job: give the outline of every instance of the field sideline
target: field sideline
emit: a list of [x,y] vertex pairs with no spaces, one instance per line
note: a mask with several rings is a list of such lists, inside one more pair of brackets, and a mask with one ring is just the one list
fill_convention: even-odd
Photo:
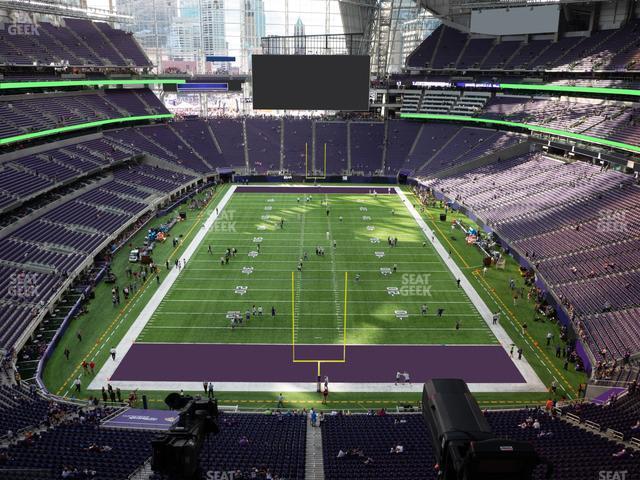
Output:
[[[348,325],[346,331],[346,344],[396,343],[401,344],[472,344],[495,343],[495,338],[431,245],[423,246],[424,237],[397,196],[328,195],[305,202],[299,194],[236,193],[222,212],[136,341],[141,342],[210,343],[292,343],[292,329],[297,344],[341,344],[344,340],[345,277],[348,282]],[[231,330],[228,314],[235,311],[244,317],[249,310],[251,319]],[[239,251],[226,265],[220,265],[220,258],[228,247]],[[387,237],[398,237],[398,247],[389,247]],[[263,315],[254,315],[253,305],[263,308]],[[462,330],[455,332],[455,318],[460,320]],[[324,249],[324,256],[315,255],[316,246]],[[425,316],[419,311],[424,303],[429,307]],[[436,316],[437,308],[445,308],[442,318]],[[398,272],[381,274],[381,269],[392,271],[395,264]],[[301,258],[303,271],[296,271]],[[279,227],[280,218],[284,220],[283,229]],[[271,207],[267,216],[264,207]],[[273,306],[277,315],[270,315]]]
[[[547,386],[555,379],[560,386],[558,394],[574,398],[577,384],[586,380],[583,373],[562,370],[562,359],[557,359],[541,345],[548,329],[557,333],[557,327],[540,323],[530,324],[528,335],[521,336],[520,325],[525,319],[529,319],[532,306],[531,302],[521,302],[516,306],[511,306],[508,278],[514,278],[520,283],[517,263],[508,257],[505,270],[491,270],[485,278],[476,274],[482,255],[472,246],[465,245],[458,233],[448,232],[447,224],[436,221],[441,209],[429,208],[423,214],[424,219],[473,284],[478,292],[492,309],[501,309],[506,315],[500,322],[517,344],[523,346],[525,355],[543,381]],[[82,373],[79,362],[94,360],[99,366],[108,360],[108,348],[104,348],[106,337],[118,343],[153,294],[156,286],[150,284],[119,309],[111,309],[109,286],[102,283],[97,285],[96,296],[88,305],[88,313],[74,319],[45,368],[43,378],[51,392],[73,397],[72,380]],[[336,393],[329,398],[336,398],[335,408],[371,408],[396,402],[404,404],[418,402],[419,394],[396,391],[389,393]],[[173,260],[182,254],[203,220],[212,212],[229,186],[222,185],[213,201],[198,215],[191,213],[187,221],[178,224],[171,233],[184,236],[185,242],[174,251],[168,243],[157,245],[156,252],[159,258]],[[515,393],[495,391],[475,394],[483,406],[502,405],[522,405],[543,403],[548,393]],[[278,393],[266,392],[217,392],[222,403],[262,408],[267,408],[275,402]],[[286,395],[288,408],[314,404],[315,393],[301,393]],[[127,252],[121,251],[115,255],[112,268],[120,278],[124,278]],[[162,407],[165,393],[141,388],[155,407]],[[93,376],[82,376],[83,388],[80,398],[98,394],[99,390],[87,390],[86,386]],[[74,333],[82,329],[85,340],[77,345]],[[71,355],[68,361],[61,355],[65,344],[70,347]],[[467,223],[472,223],[463,215],[450,213],[449,217],[459,218]],[[132,242],[139,242],[145,232],[140,232]],[[190,392],[197,395],[199,389]],[[166,220],[158,219],[154,224]],[[408,198],[413,195],[407,190]]]
[[[286,385],[285,390],[302,391],[309,388],[314,374],[291,365],[300,362],[324,364],[322,374],[330,374],[338,391],[386,391],[398,371],[409,371],[421,380],[435,376],[458,376],[466,379],[477,391],[508,390],[516,391],[545,389],[525,359],[513,363],[505,353],[512,343],[500,326],[489,326],[491,313],[443,249],[435,238],[425,238],[427,227],[401,191],[389,190],[392,195],[345,192],[335,189],[325,196],[290,193],[279,196],[265,188],[265,193],[228,192],[187,248],[180,268],[174,267],[117,348],[117,361],[107,363],[90,384],[93,389],[108,382],[126,388],[142,387],[162,390],[194,388],[195,379],[213,379],[222,390],[270,390],[275,382]],[[286,359],[284,349],[262,348],[271,345],[285,347],[293,342],[308,353]],[[200,357],[211,361],[207,366],[197,365]],[[292,331],[286,326],[289,316],[292,320]],[[335,346],[345,343],[341,354]],[[231,317],[244,318],[242,322],[232,321]],[[235,249],[238,255],[224,254]],[[148,361],[153,367],[140,367]],[[196,343],[210,348],[195,348]]]

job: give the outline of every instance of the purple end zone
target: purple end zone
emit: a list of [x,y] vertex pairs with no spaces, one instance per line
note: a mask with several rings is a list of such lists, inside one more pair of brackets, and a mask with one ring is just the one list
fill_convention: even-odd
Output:
[[366,194],[375,192],[378,194],[395,194],[393,187],[342,187],[320,186],[268,186],[264,187],[256,186],[239,186],[235,189],[237,193],[272,193],[311,194]]
[[[111,378],[112,381],[150,381],[201,382],[205,380],[219,382],[313,382],[317,377],[317,363],[293,363],[291,345],[168,344],[136,343],[131,348]],[[322,374],[329,376],[332,382],[366,383],[393,383],[397,371],[408,371],[414,382],[423,382],[431,378],[461,378],[470,383],[525,383],[524,379],[502,347],[497,345],[478,346],[408,345],[364,345],[347,347],[346,363],[322,363]],[[307,344],[302,351],[296,345],[296,357],[314,360],[342,359],[342,347],[319,345],[315,347]]]

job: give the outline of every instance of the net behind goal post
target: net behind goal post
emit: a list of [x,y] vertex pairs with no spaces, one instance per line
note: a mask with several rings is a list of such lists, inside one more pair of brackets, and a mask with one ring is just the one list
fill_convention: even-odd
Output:
[[308,147],[308,143],[305,143],[305,179],[315,180],[326,179],[327,173],[327,145],[325,142],[323,145],[323,166],[322,175],[316,175],[316,173],[312,167],[310,172],[309,170]]

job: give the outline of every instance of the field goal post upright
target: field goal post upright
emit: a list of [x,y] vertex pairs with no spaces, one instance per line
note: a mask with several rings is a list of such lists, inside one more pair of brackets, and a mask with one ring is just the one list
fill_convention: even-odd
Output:
[[327,178],[327,145],[325,142],[323,145],[323,171],[322,175],[315,175],[315,172],[313,170],[309,175],[308,158],[308,143],[305,143],[305,179],[312,180],[323,180]]
[[296,326],[295,303],[295,272],[291,271],[291,298],[292,332],[291,342],[292,350],[292,363],[317,363],[317,371],[318,381],[320,381],[322,363],[346,363],[347,337],[347,313],[348,291],[348,272],[344,271],[344,278],[343,317],[342,321],[343,325],[342,332],[342,359],[310,358],[299,359],[296,355]]

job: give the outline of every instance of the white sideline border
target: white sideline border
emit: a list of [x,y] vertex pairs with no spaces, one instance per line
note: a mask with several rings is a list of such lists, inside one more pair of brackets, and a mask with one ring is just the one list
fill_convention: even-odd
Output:
[[[151,318],[154,313],[177,279],[182,270],[174,267],[169,270],[166,276],[124,336],[116,347],[116,357],[115,361],[108,359],[87,387],[93,390],[99,390],[108,384],[110,379]],[[180,258],[188,264],[191,258],[215,222],[223,211],[236,189],[236,185],[232,185],[220,201],[209,217],[200,228]],[[120,386],[120,382],[111,382],[115,386]]]
[[[263,392],[282,393],[286,396],[286,392],[316,392],[317,384],[313,382],[213,382],[215,391],[220,392]],[[330,382],[330,392],[361,393],[418,393],[423,391],[423,383],[400,384],[396,385],[392,382],[384,383],[344,383]],[[139,389],[143,391],[171,391],[200,392],[204,394],[202,382],[174,381],[113,381],[110,385],[126,390],[132,390]],[[468,383],[469,391],[477,393],[531,393],[530,384],[524,383]]]
[[[427,238],[432,244],[436,251],[440,256],[455,278],[461,280],[460,285],[464,291],[504,349],[508,356],[512,344],[515,344],[500,324],[493,325],[493,313],[478,294],[465,275],[455,262],[451,259],[448,252],[414,207],[400,187],[394,187],[396,192]],[[540,379],[525,357],[517,361],[511,360],[523,377],[529,389],[524,391],[535,392],[547,391],[546,387]],[[505,388],[504,391],[512,391]]]
[[[93,390],[99,390],[109,383],[115,388],[166,391],[173,391],[181,389],[187,391],[199,391],[202,387],[202,382],[170,381],[109,381],[177,279],[181,270],[172,268],[116,347],[116,360],[107,359],[87,388]],[[461,286],[508,355],[510,346],[513,342],[501,326],[492,324],[493,314],[456,264],[448,257],[448,253],[399,187],[386,187],[373,186],[369,188],[388,188],[397,194],[420,228],[454,276],[461,279]],[[469,383],[469,389],[473,392],[540,392],[548,390],[524,357],[518,361],[512,361],[525,380],[525,383]],[[316,390],[316,383],[298,382],[216,382],[214,387],[219,391],[236,391],[240,392],[261,391],[307,392]],[[422,392],[422,384],[398,385],[391,383],[332,383],[332,391],[344,392]],[[181,257],[187,264],[236,191],[237,185],[232,185],[220,201],[216,208],[198,231]],[[302,187],[307,185],[277,184],[251,185],[265,188],[280,187]],[[345,185],[336,188],[354,188]]]

